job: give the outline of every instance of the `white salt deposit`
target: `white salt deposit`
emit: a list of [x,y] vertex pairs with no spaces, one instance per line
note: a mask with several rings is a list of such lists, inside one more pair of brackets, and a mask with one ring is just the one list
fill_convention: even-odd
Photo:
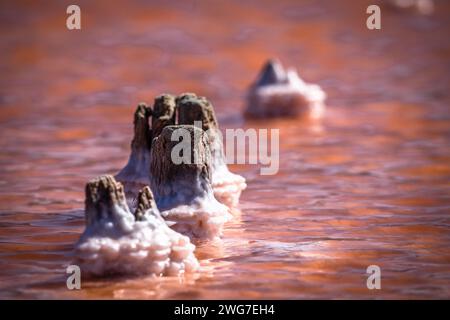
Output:
[[264,67],[258,79],[249,91],[246,114],[251,117],[297,116],[302,114],[306,114],[313,118],[317,118],[321,117],[325,109],[324,102],[326,98],[325,92],[318,85],[305,83],[298,75],[297,71],[292,68],[285,71],[281,63],[275,60],[271,60]]
[[232,217],[227,207],[220,203],[213,197],[209,196],[205,198],[199,198],[187,205],[176,205],[172,208],[168,210],[162,211],[162,215],[171,226],[171,228],[191,238],[214,239],[220,237],[222,234],[224,224],[229,221]]
[[199,265],[194,255],[195,246],[190,242],[189,238],[171,229],[160,215],[156,208],[148,208],[143,214],[140,221],[136,221],[125,202],[125,198],[121,184],[115,182],[113,177],[105,176],[93,181],[87,187],[86,212],[87,226],[75,248],[76,262],[84,273],[96,275],[117,274],[138,274],[175,275],[185,272],[195,271]]
[[225,159],[222,136],[218,128],[212,128],[208,130],[208,134],[210,142],[211,156],[212,187],[214,191],[214,195],[217,200],[231,208],[237,207],[241,193],[247,186],[245,180],[245,178],[237,174],[230,172],[226,163]]

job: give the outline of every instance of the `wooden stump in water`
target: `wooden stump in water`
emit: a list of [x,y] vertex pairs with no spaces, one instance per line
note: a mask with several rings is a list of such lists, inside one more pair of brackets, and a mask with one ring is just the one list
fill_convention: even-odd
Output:
[[153,137],[159,136],[163,128],[169,125],[175,125],[176,107],[175,101],[175,97],[166,93],[155,98],[153,109],[152,123],[152,127]]
[[149,119],[152,114],[152,109],[144,103],[140,103],[137,108],[134,115],[134,136],[131,145],[131,153],[127,164],[115,177],[120,181],[126,183],[148,184],[148,177],[150,161],[150,152],[152,137],[152,131],[149,125]]
[[152,115],[152,108],[144,103],[140,103],[137,108],[134,115],[134,136],[131,145],[132,149],[143,149],[150,150],[152,137],[152,131],[149,126],[149,119]]
[[[151,150],[152,159],[151,164],[151,187],[154,192],[156,201],[161,213],[174,230],[190,237],[212,239],[221,235],[224,223],[231,218],[228,208],[215,199],[211,182],[211,156],[208,136],[203,129],[190,125],[166,126],[159,136],[154,139]],[[178,137],[182,137],[182,141],[173,141]],[[179,144],[183,146],[182,152]]]
[[256,118],[290,117],[307,116],[313,119],[320,118],[324,111],[324,103],[326,96],[325,92],[317,85],[307,83],[300,78],[295,68],[287,68],[286,70],[278,60],[273,59],[266,62],[256,80],[250,88],[247,97],[247,106],[245,112],[245,117]]
[[211,180],[215,197],[220,201],[231,207],[237,206],[241,192],[246,188],[245,179],[238,175],[231,173],[228,168],[226,163],[221,131],[219,128],[217,119],[215,115],[213,105],[204,97],[199,97],[191,93],[181,94],[176,100],[178,112],[178,120],[179,124],[187,124],[192,125],[197,121],[201,121],[202,129],[206,131],[210,142],[211,158],[211,166],[212,178]]
[[201,121],[203,130],[207,131],[210,141],[210,145],[212,161],[212,168],[213,172],[219,166],[225,165],[222,137],[214,110],[213,105],[204,97],[199,97],[192,93],[186,93],[181,95],[176,99],[178,112],[178,123],[181,125],[194,125],[194,121]]
[[87,183],[85,190],[85,211],[86,225],[88,226],[99,220],[113,216],[118,210],[122,209],[129,212],[125,197],[124,189],[121,183],[116,181],[112,175],[105,175],[96,178]]
[[176,100],[176,104],[178,111],[178,124],[183,125],[193,125],[195,121],[202,121],[202,129],[206,131],[210,129],[218,129],[218,123],[212,104],[204,97],[200,97],[192,93],[185,93],[178,96]]
[[146,185],[139,193],[137,199],[137,206],[134,214],[136,221],[143,221],[147,215],[152,215],[158,218],[161,218],[160,213],[156,205],[153,194],[150,188]]
[[[200,97],[192,93],[185,93],[176,97],[165,93],[155,98],[153,109],[144,104],[140,104],[135,112],[134,123],[135,134],[131,146],[131,154],[127,165],[119,173],[116,178],[123,183],[130,202],[130,207],[135,207],[135,199],[138,195],[139,190],[143,187],[150,184],[152,180],[159,186],[161,182],[161,171],[151,169],[154,157],[160,166],[159,152],[166,152],[163,150],[153,151],[154,145],[150,141],[159,137],[166,128],[175,124],[184,125],[196,125],[196,121],[200,122],[198,130],[192,129],[191,133],[198,132],[200,137],[207,136],[208,142],[208,151],[206,155],[202,153],[205,148],[192,138],[192,155],[196,154],[199,158],[208,157],[208,168],[209,182],[213,187],[217,197],[232,206],[236,205],[241,192],[245,187],[245,180],[241,177],[230,173],[226,164],[222,137],[212,104],[204,97]],[[198,186],[193,190],[182,192],[182,202],[194,197],[204,187]],[[167,187],[165,191],[157,194],[172,194],[179,201],[180,195],[173,191],[167,191],[173,187]],[[167,171],[165,167],[163,173],[172,176],[171,170],[178,171],[179,169],[171,169]],[[194,179],[202,185],[204,180]],[[152,124],[150,129],[149,122],[150,116]],[[160,141],[165,141],[166,137]],[[183,174],[188,176],[188,172]],[[169,186],[173,181],[169,181]],[[165,195],[163,198],[168,199]]]
[[263,67],[257,79],[253,85],[254,87],[284,83],[288,82],[287,81],[287,77],[286,72],[279,60],[273,59],[269,59]]
[[191,244],[188,238],[171,229],[161,216],[154,202],[152,193],[148,187],[143,188],[139,194],[137,208],[133,216],[126,203],[125,196],[121,183],[116,182],[112,176],[107,175],[95,179],[89,182],[86,187],[86,228],[75,247],[75,264],[79,265],[87,275],[134,274],[177,275],[186,271],[192,271],[198,268],[198,262],[193,253],[195,246]]
[[[179,204],[188,204],[198,197],[204,197],[207,193],[212,195],[210,159],[211,157],[208,138],[206,134],[202,129],[188,125],[165,126],[160,135],[153,140],[151,151],[151,155],[152,159],[150,169],[150,175],[151,187],[155,195],[156,202],[161,210],[165,208]],[[190,163],[185,163],[175,164],[172,158],[172,150],[180,141],[172,141],[171,136],[177,130],[184,130],[190,139],[191,154],[189,155]]]

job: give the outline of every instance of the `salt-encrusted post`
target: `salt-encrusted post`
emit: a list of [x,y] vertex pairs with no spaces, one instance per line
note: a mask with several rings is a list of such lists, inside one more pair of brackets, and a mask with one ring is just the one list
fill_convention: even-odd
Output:
[[117,180],[126,183],[145,185],[149,183],[148,175],[150,163],[150,152],[152,137],[153,135],[149,125],[149,119],[152,114],[152,109],[144,103],[140,103],[137,108],[134,114],[134,136],[131,145],[131,153],[127,164],[116,176]]
[[166,93],[155,98],[153,109],[152,123],[152,127],[153,137],[159,136],[163,128],[169,125],[175,125],[175,120],[176,110],[175,97]]
[[[174,230],[190,237],[211,239],[221,235],[224,223],[231,218],[228,208],[216,200],[211,183],[211,155],[208,136],[204,130],[198,127],[190,125],[177,125],[175,126],[168,126],[163,129],[160,135],[153,140],[151,151],[150,182],[158,206],[162,215]],[[178,161],[178,152],[188,152],[189,157],[182,156],[182,162]],[[180,144],[184,145],[182,149],[178,148]],[[182,137],[181,141],[176,137]]]
[[141,221],[146,220],[147,216],[151,215],[159,219],[161,218],[160,214],[155,202],[153,194],[150,188],[146,185],[139,193],[137,199],[137,205],[134,214],[136,221]]
[[128,213],[129,211],[126,201],[123,187],[121,183],[115,181],[114,177],[109,175],[105,175],[96,178],[87,183],[85,190],[85,211],[86,225],[89,226],[100,220],[110,218],[115,219],[114,215],[118,215],[118,210],[123,210]]
[[178,117],[178,123],[181,124],[191,125],[201,122],[202,129],[206,131],[210,141],[211,159],[212,183],[214,191],[215,197],[220,201],[231,207],[237,206],[241,192],[246,188],[245,179],[238,175],[231,173],[228,168],[226,162],[223,144],[223,139],[212,104],[204,97],[200,97],[190,93],[180,95],[176,100]]
[[[210,151],[208,138],[206,134],[202,129],[189,125],[165,126],[160,135],[154,139],[151,150],[151,155],[152,159],[150,168],[151,182],[151,189],[153,190],[158,207],[162,210],[167,207],[176,205],[181,203],[188,204],[197,197],[202,197],[207,193],[212,193],[211,184]],[[172,150],[175,146],[184,141],[172,141],[172,136],[176,130],[185,130],[190,140],[183,143],[189,143],[191,148],[190,163],[175,164],[172,158]]]

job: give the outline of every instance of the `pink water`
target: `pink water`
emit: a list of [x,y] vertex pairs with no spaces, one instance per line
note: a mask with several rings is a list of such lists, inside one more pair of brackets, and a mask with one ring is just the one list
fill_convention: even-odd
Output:
[[[0,298],[194,298],[450,298],[450,114],[449,110],[450,66],[450,3],[438,0],[435,15],[425,16],[382,9],[382,31],[370,31],[365,28],[366,8],[372,1],[157,1],[150,3],[137,1],[78,1],[82,11],[82,31],[68,31],[65,27],[65,5],[58,2],[13,1],[0,3],[0,261]],[[207,96],[214,104],[222,128],[280,128],[280,172],[274,176],[259,176],[259,166],[232,166],[233,171],[246,177],[248,186],[241,199],[241,214],[226,226],[222,242],[198,244],[197,254],[203,267],[200,273],[179,278],[108,278],[82,281],[82,291],[67,290],[65,268],[70,263],[72,247],[84,228],[84,185],[90,178],[107,173],[115,174],[127,161],[132,133],[132,114],[139,101],[151,102],[161,92],[179,93],[188,91]],[[246,90],[266,58],[278,57],[287,65],[296,66],[304,79],[320,84],[328,94],[328,111],[321,121],[288,119],[253,122],[241,118]],[[366,267],[373,264],[382,267],[382,290],[366,289]]]

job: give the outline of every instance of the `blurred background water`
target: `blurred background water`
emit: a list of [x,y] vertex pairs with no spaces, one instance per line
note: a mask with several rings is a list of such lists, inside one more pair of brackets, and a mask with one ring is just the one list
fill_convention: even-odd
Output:
[[[76,1],[81,8],[82,31],[66,30],[66,8],[71,3],[64,1],[1,1],[0,12],[0,298],[257,298],[450,298],[450,115],[449,111],[450,93],[450,1],[438,1],[431,16],[382,7],[382,30],[371,31],[366,28],[366,7],[378,1],[309,1]],[[67,291],[65,269],[71,260],[70,251],[84,228],[84,185],[90,178],[107,173],[115,174],[127,162],[132,134],[132,116],[138,101],[152,103],[155,96],[161,93],[193,92],[208,97],[215,107],[222,128],[280,128],[280,172],[274,176],[260,176],[258,166],[231,166],[247,178],[248,188],[241,197],[241,214],[225,228],[223,241],[198,244],[197,255],[201,260],[202,272],[181,278],[119,278],[82,281],[82,291]],[[328,109],[323,120],[289,119],[250,121],[242,118],[246,90],[267,58],[278,57],[286,66],[295,66],[306,81],[320,84],[328,95]],[[365,269],[374,263],[382,269],[382,290],[367,290]]]

